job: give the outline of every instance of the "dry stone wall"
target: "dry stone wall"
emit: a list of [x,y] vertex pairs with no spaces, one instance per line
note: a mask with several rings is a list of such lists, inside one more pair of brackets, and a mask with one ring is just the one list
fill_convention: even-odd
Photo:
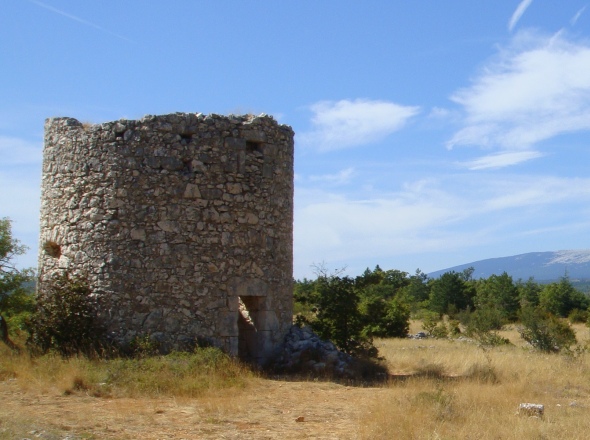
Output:
[[271,116],[229,116],[177,113],[91,125],[83,124],[73,118],[51,118],[46,121],[43,169],[39,268],[41,293],[44,281],[56,271],[67,270],[87,276],[100,305],[99,313],[113,341],[125,344],[137,337],[149,335],[167,349],[188,347],[203,338],[233,354],[262,363],[280,343],[292,324],[293,144],[293,132],[290,127],[278,124]]

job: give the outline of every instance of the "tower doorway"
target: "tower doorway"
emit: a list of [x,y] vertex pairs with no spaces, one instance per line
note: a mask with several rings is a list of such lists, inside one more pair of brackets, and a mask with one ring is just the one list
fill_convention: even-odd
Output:
[[257,296],[239,296],[239,302],[238,325],[238,355],[241,360],[252,363],[259,363],[261,357],[264,344],[263,337],[266,334],[261,327],[260,313],[263,297]]

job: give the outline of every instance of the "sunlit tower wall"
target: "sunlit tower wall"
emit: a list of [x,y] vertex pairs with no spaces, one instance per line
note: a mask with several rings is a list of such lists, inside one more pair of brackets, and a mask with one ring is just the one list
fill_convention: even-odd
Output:
[[53,273],[66,271],[86,277],[98,302],[98,315],[113,342],[125,345],[136,338],[148,336],[166,350],[190,347],[199,342],[206,341],[246,360],[264,363],[292,325],[293,211],[293,171],[294,133],[289,126],[278,124],[271,116],[229,116],[177,113],[90,125],[66,117],[46,119],[43,163],[39,266],[40,280],[39,293]]

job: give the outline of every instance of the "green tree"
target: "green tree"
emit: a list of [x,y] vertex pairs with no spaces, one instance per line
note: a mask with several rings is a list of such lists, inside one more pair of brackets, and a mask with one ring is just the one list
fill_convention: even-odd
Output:
[[558,283],[551,283],[545,286],[541,291],[539,295],[539,302],[541,307],[548,312],[556,316],[567,317],[571,311],[575,309],[582,310],[588,309],[590,302],[587,296],[575,289],[567,276],[563,276]]
[[461,273],[451,271],[443,274],[440,278],[432,280],[430,282],[429,309],[441,315],[446,314],[450,314],[473,307],[474,287],[467,281],[471,276],[464,271]]
[[476,294],[474,301],[476,309],[485,308],[493,309],[497,310],[504,319],[509,320],[516,320],[519,307],[519,293],[517,288],[513,281],[512,277],[505,272],[500,275],[491,275],[489,278],[480,280],[476,282]]
[[474,267],[469,267],[465,269],[458,274],[461,279],[466,282],[472,281],[473,274],[475,270]]
[[294,280],[293,284],[294,288],[293,299],[294,297],[294,314],[298,317],[299,320],[311,318],[313,314],[312,309],[311,302],[316,286],[315,281],[305,278],[302,280]]
[[392,293],[392,287],[387,285],[367,286],[362,292],[359,307],[363,320],[363,334],[370,337],[403,337],[407,336],[409,329],[410,309],[403,295]]
[[403,338],[407,336],[409,332],[410,308],[407,302],[399,295],[387,302],[385,320],[384,318],[383,325],[385,331],[384,335],[388,337],[394,337]]
[[540,285],[534,281],[532,277],[525,282],[519,280],[517,284],[517,288],[519,293],[520,308],[529,306],[536,307],[539,303],[539,296],[542,289]]
[[310,306],[313,318],[298,317],[298,321],[307,322],[320,337],[330,340],[341,350],[349,354],[372,357],[377,355],[377,350],[372,344],[372,340],[362,334],[363,326],[363,319],[359,307],[359,297],[354,278],[329,275],[321,272],[315,282],[315,288],[307,294],[306,301]]
[[376,285],[381,283],[385,276],[385,273],[378,264],[373,271],[368,268],[364,271],[362,275],[356,277],[355,282],[357,288],[363,288],[372,285]]
[[390,270],[384,271],[377,265],[373,272],[366,270],[360,277],[355,278],[355,285],[360,299],[359,306],[363,322],[363,335],[370,337],[376,336],[381,337],[406,337],[409,329],[410,310],[408,305],[409,301],[403,290],[411,283],[407,272],[396,270]]
[[11,222],[7,217],[0,219],[0,320],[2,323],[2,329],[0,329],[0,338],[6,342],[9,342],[8,326],[6,319],[15,318],[24,313],[30,312],[33,305],[33,301],[31,293],[31,286],[34,274],[32,269],[18,270],[14,264],[14,258],[25,253],[27,248],[12,236],[11,226]]
[[410,279],[407,272],[396,270],[389,270],[384,273],[383,279],[381,284],[393,287],[397,291],[408,286],[410,283]]
[[403,287],[403,291],[405,296],[407,296],[410,302],[415,305],[420,305],[427,301],[428,301],[430,291],[428,283],[428,276],[419,269],[417,269],[415,274],[410,277],[407,285]]
[[363,289],[369,286],[373,286],[377,285],[382,286],[387,286],[391,293],[388,297],[393,297],[396,292],[410,284],[410,279],[407,272],[396,270],[391,270],[383,271],[378,264],[372,272],[367,268],[361,276],[356,277],[355,282],[357,289]]

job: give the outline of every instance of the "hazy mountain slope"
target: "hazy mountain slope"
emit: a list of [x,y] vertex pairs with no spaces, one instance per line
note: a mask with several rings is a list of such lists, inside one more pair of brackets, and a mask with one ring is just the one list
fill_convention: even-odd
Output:
[[567,273],[571,280],[582,279],[590,279],[590,249],[582,250],[567,250],[548,252],[535,252],[506,257],[488,259],[469,263],[429,273],[429,277],[436,278],[448,271],[460,272],[472,266],[475,270],[472,278],[486,278],[494,274],[499,275],[505,271],[516,280],[521,279],[526,280],[530,277],[534,277],[538,281],[556,280]]

